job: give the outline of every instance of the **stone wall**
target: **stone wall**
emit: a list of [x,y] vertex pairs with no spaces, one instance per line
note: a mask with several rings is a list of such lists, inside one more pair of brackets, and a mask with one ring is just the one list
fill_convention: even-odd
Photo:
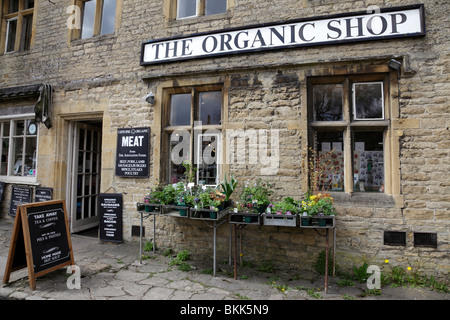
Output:
[[[274,200],[286,196],[301,197],[305,191],[304,151],[307,144],[306,107],[306,78],[324,68],[350,70],[366,65],[376,64],[394,57],[404,62],[393,94],[398,105],[398,116],[392,120],[393,133],[397,138],[398,167],[399,173],[398,189],[378,199],[367,198],[360,200],[345,194],[337,197],[337,263],[348,270],[366,260],[379,265],[387,258],[395,263],[405,265],[418,260],[425,272],[448,278],[450,243],[450,188],[448,174],[450,168],[449,67],[450,58],[448,25],[450,4],[445,0],[425,0],[426,37],[399,39],[293,49],[201,59],[143,67],[139,65],[141,43],[147,40],[263,23],[365,10],[370,5],[386,7],[416,4],[414,0],[382,1],[303,1],[280,0],[276,1],[232,0],[229,12],[220,19],[206,17],[169,22],[166,15],[170,1],[129,0],[120,5],[120,13],[115,34],[80,40],[70,41],[66,23],[69,16],[66,12],[67,3],[36,0],[36,22],[34,43],[30,51],[0,55],[0,88],[46,82],[54,86],[54,127],[49,130],[40,125],[39,148],[39,165],[38,182],[55,189],[55,198],[66,197],[68,121],[101,117],[103,126],[102,192],[111,187],[124,195],[124,237],[128,241],[137,239],[131,236],[131,227],[139,224],[139,215],[134,209],[149,188],[158,182],[160,127],[159,101],[152,107],[141,99],[151,90],[161,96],[161,89],[169,83],[201,83],[204,78],[218,77],[227,83],[227,115],[230,128],[279,130],[281,148],[279,168],[270,174],[261,164],[230,164],[228,168],[239,180],[240,188],[245,180],[261,177],[275,184]],[[307,269],[324,246],[324,239],[312,230],[259,226],[244,229],[245,259],[271,260],[280,267]],[[127,179],[114,176],[116,137],[117,128],[135,126],[151,126],[150,179]],[[161,247],[187,248],[195,254],[209,260],[212,256],[212,229],[204,222],[164,217],[157,217],[157,244]],[[413,247],[413,232],[437,232],[438,249]],[[407,247],[382,245],[384,230],[407,232]],[[218,257],[228,257],[229,224],[225,223],[218,229]],[[2,218],[11,219],[5,214],[10,201],[7,192],[2,203]],[[152,238],[152,218],[145,223],[147,238]]]

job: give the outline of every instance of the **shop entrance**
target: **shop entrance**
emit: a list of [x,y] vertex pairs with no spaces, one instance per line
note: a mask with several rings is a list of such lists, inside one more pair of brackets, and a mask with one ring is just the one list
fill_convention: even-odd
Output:
[[69,159],[68,174],[68,199],[67,204],[70,215],[70,231],[74,233],[93,228],[98,226],[98,199],[100,191],[100,186],[102,123],[100,119],[93,121],[72,121],[70,127]]

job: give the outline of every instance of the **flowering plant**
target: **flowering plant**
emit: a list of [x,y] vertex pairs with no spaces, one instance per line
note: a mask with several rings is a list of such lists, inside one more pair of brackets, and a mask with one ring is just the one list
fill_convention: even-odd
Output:
[[235,212],[250,213],[258,213],[258,209],[256,205],[250,202],[244,203],[246,202],[235,202],[235,206],[234,208],[236,209]]
[[259,178],[254,184],[251,184],[249,180],[246,181],[241,198],[242,202],[247,203],[251,203],[258,206],[267,206],[270,202],[269,198],[273,193],[272,187],[274,187],[272,184],[264,182]]
[[268,211],[273,214],[280,215],[293,215],[297,214],[299,210],[298,206],[298,202],[296,202],[293,198],[287,197],[281,201],[273,204],[269,204],[268,207]]
[[307,213],[308,216],[321,215],[335,215],[336,211],[334,205],[334,200],[329,194],[325,193],[318,193],[311,195],[307,195],[305,199],[301,203],[301,207],[302,211]]
[[154,188],[151,188],[149,192],[144,198],[144,202],[146,205],[151,204],[161,204],[163,197],[163,188],[160,186],[158,186]]

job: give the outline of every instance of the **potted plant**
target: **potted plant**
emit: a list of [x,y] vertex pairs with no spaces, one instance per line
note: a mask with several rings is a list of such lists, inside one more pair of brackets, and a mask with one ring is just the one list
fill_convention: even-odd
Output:
[[160,205],[162,201],[163,196],[162,187],[160,186],[156,186],[155,188],[151,188],[150,191],[144,198],[145,211],[148,212],[153,212],[155,207],[155,205]]
[[224,206],[227,207],[230,205],[230,198],[235,189],[237,184],[237,180],[232,175],[230,181],[227,180],[227,176],[225,172],[225,177],[223,182],[220,185],[221,188],[225,197]]
[[186,209],[179,208],[177,209],[179,213],[180,216],[187,216],[187,207],[188,207],[186,203],[186,195],[183,193],[178,193],[176,197],[176,205],[179,207],[186,207]]
[[273,193],[273,185],[269,183],[265,182],[259,179],[254,183],[252,185],[248,179],[241,195],[241,201],[246,204],[251,203],[258,208],[258,213],[263,213],[266,209],[270,202],[270,197]]
[[302,219],[302,225],[305,226],[310,225],[306,217],[312,217],[317,218],[319,226],[326,226],[326,219],[323,218],[326,216],[333,216],[336,214],[336,210],[334,206],[333,199],[329,194],[325,193],[316,193],[318,194],[306,195],[305,199],[301,203],[301,211],[303,212]]
[[262,216],[264,216],[264,225],[271,225],[284,226],[295,227],[297,223],[297,219],[296,217],[299,211],[298,204],[299,203],[290,197],[286,197],[281,201],[269,204],[266,213]]

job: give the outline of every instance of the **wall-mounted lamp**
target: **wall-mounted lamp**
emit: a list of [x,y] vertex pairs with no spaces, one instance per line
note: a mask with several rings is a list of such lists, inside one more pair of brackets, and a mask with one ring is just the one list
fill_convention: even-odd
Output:
[[390,68],[398,71],[402,65],[402,63],[394,59],[390,59],[390,61],[388,63],[388,67]]
[[147,102],[152,105],[154,104],[155,100],[155,94],[154,96],[153,92],[151,92],[145,96],[144,99]]

